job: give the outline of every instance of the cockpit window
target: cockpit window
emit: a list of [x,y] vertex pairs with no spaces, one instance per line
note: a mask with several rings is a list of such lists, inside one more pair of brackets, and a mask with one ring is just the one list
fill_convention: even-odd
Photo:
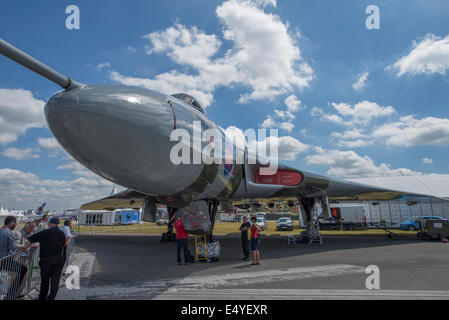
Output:
[[181,93],[179,94],[173,94],[172,96],[180,100],[181,100],[190,105],[202,113],[205,114],[204,108],[202,106],[195,98],[187,94]]

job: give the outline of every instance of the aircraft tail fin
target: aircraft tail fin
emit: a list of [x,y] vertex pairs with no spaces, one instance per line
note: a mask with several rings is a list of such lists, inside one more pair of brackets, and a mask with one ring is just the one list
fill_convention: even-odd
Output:
[[39,61],[13,46],[4,40],[0,39],[0,53],[14,61],[39,74],[49,80],[59,85],[64,89],[68,89],[80,87],[84,84],[82,84],[72,80],[68,77],[63,75]]

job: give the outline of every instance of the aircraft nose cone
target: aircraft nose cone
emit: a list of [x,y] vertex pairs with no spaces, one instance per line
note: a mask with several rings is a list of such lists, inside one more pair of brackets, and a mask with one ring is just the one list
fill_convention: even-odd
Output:
[[[107,85],[103,86],[89,86],[62,92],[51,98],[44,109],[49,127],[61,145],[77,160],[85,166],[99,175],[117,184],[150,194],[171,194],[189,186],[195,178],[196,172],[180,173],[181,168],[172,164],[169,157],[172,144],[170,140],[170,134],[173,129],[173,111],[164,96],[157,93],[139,88]],[[176,185],[172,184],[175,179]]]

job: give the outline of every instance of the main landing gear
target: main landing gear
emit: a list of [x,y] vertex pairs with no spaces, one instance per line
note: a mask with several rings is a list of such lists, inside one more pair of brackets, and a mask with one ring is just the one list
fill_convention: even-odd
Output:
[[317,215],[317,206],[321,206],[324,218],[328,219],[330,215],[330,209],[328,200],[327,196],[323,193],[321,197],[305,198],[299,199],[300,207],[303,220],[306,226],[306,230],[300,233],[300,241],[304,242],[308,242],[310,245],[314,242],[319,242],[322,247],[323,241],[320,231],[320,228]]

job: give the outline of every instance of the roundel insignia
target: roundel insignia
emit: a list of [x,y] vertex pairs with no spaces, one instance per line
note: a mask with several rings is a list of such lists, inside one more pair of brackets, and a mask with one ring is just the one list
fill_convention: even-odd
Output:
[[228,163],[230,164],[224,164],[224,172],[225,176],[226,176],[230,175],[234,166],[233,163]]

